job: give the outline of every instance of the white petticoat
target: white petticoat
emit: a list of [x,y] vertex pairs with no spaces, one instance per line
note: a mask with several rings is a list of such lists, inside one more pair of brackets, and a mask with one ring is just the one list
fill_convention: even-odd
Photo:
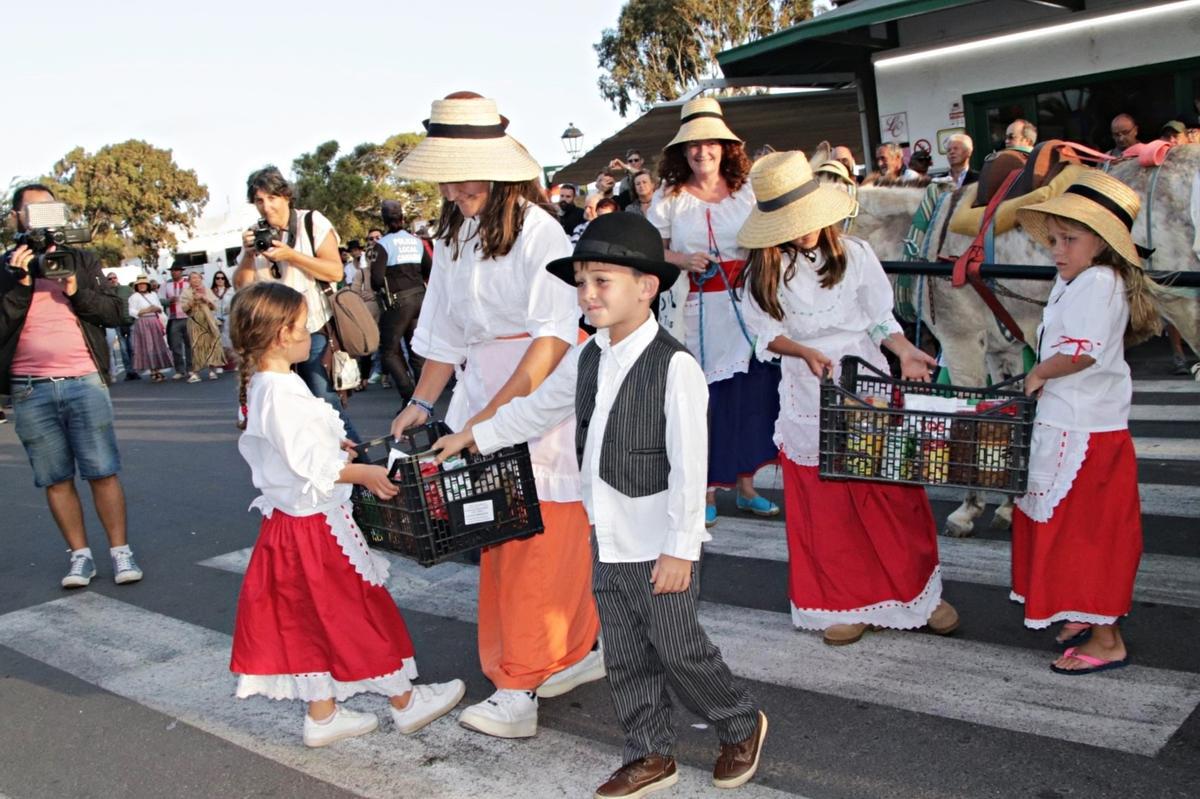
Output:
[[1068,494],[1076,476],[1086,457],[1090,435],[1086,432],[1071,431],[1035,422],[1031,442],[1028,485],[1026,493],[1015,500],[1016,506],[1034,522],[1046,522],[1052,517],[1056,507]]
[[[348,561],[363,580],[373,585],[385,588],[390,568],[388,561],[378,554],[371,551],[360,529],[353,520],[352,506],[348,501],[322,511],[334,537]],[[260,496],[251,503],[250,509],[258,509],[265,518],[271,518],[275,508],[266,497]]]
[[809,630],[823,630],[837,624],[854,624],[861,623],[894,629],[916,629],[926,625],[931,615],[941,602],[942,588],[940,566],[936,566],[925,586],[911,601],[890,600],[855,609],[838,611],[791,606],[792,622],[797,628]]
[[[1064,621],[1102,625],[1109,625],[1117,623],[1118,617],[1084,613],[1069,610],[1058,612],[1045,619],[1032,619],[1026,618],[1024,622],[1025,626],[1032,629],[1043,629],[1057,622]],[[1025,605],[1025,597],[1010,590],[1010,600]]]
[[356,681],[346,682],[335,680],[329,672],[282,675],[239,675],[236,693],[238,699],[261,695],[274,700],[300,700],[310,702],[331,699],[341,701],[360,693],[369,692],[391,697],[401,695],[409,691],[418,674],[414,658],[403,659],[401,668],[389,674]]

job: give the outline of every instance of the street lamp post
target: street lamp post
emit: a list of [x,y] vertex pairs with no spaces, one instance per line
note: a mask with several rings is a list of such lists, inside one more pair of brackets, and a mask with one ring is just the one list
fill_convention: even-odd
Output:
[[561,136],[566,152],[572,162],[579,156],[583,149],[583,132],[575,127],[573,123],[569,123],[568,127]]

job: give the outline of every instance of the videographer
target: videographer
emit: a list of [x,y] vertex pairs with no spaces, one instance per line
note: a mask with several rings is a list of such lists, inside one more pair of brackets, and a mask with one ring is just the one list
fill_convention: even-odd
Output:
[[296,365],[296,371],[315,396],[326,400],[337,410],[345,426],[347,436],[356,442],[360,439],[331,383],[326,360],[330,355],[327,328],[331,315],[329,302],[321,284],[335,284],[344,278],[344,269],[338,250],[338,236],[329,220],[320,212],[292,208],[293,189],[277,167],[267,166],[251,174],[247,181],[247,200],[256,206],[261,218],[257,226],[243,232],[243,247],[234,276],[235,288],[239,290],[258,280],[277,280],[305,295],[308,311],[307,329],[311,335],[309,359]]
[[[11,393],[16,431],[26,450],[37,487],[46,489],[47,504],[70,550],[70,563],[63,587],[86,587],[97,572],[88,546],[81,503],[74,481],[76,469],[90,483],[95,509],[107,535],[116,584],[136,582],[143,577],[126,542],[126,503],[119,477],[120,461],[113,425],[113,410],[107,387],[109,356],[104,328],[120,326],[123,314],[120,299],[107,283],[95,253],[46,243],[48,230],[29,228],[29,206],[56,201],[50,189],[40,183],[18,187],[11,200],[20,245],[3,255],[4,268],[0,270],[0,394]],[[61,278],[44,277],[48,263]]]
[[[380,353],[383,366],[404,401],[411,398],[425,360],[412,351],[411,343],[425,294],[425,286],[431,269],[431,258],[420,238],[404,230],[404,217],[401,204],[393,199],[382,202],[381,216],[389,232],[368,250],[372,286],[383,310],[380,320]],[[408,364],[401,349],[402,340],[408,351]]]

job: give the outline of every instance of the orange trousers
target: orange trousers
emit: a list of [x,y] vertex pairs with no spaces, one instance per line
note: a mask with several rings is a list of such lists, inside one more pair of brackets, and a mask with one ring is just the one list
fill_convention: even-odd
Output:
[[600,629],[592,592],[590,526],[582,502],[558,503],[542,501],[540,505],[545,531],[539,535],[486,548],[481,555],[479,585],[478,642],[482,672],[500,689],[533,690],[553,674],[581,660],[595,644]]

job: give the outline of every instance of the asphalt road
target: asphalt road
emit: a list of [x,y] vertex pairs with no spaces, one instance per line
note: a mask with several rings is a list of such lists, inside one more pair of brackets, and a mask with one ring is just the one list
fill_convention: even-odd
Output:
[[[537,742],[501,742],[466,733],[447,719],[408,739],[389,730],[321,753],[299,746],[299,705],[234,699],[226,667],[244,551],[254,543],[259,516],[246,510],[255,494],[236,448],[234,374],[211,383],[118,383],[113,389],[133,545],[147,579],[129,587],[111,583],[101,530],[88,508],[89,533],[102,575],[82,592],[59,588],[67,557],[10,423],[0,427],[0,503],[5,554],[0,569],[0,797],[190,797],[477,796],[548,796],[584,795],[618,765],[619,740],[604,681],[543,703]],[[1131,429],[1152,448],[1138,461],[1143,489],[1158,497],[1145,514],[1146,559],[1134,610],[1125,626],[1134,666],[1108,675],[1050,681],[1048,636],[1025,630],[1002,582],[1007,533],[982,526],[975,540],[945,542],[946,597],[960,609],[964,626],[947,640],[919,633],[882,633],[836,652],[788,623],[781,525],[738,517],[729,496],[721,497],[722,518],[703,562],[704,620],[736,672],[746,677],[772,719],[760,775],[742,796],[797,795],[818,799],[945,797],[1193,797],[1200,794],[1200,600],[1200,475],[1200,395],[1188,381],[1165,377],[1165,350],[1157,343],[1135,352],[1140,389],[1135,402],[1147,410]],[[492,690],[477,668],[469,564],[447,564],[428,571],[396,562],[391,586],[413,631],[423,680],[466,678],[469,700],[478,701]],[[715,796],[703,781],[715,755],[715,739],[686,709],[677,710],[681,762],[690,767],[670,796]],[[382,435],[399,401],[395,392],[376,387],[355,396],[349,410],[363,435]],[[934,501],[940,524],[953,505]]]

